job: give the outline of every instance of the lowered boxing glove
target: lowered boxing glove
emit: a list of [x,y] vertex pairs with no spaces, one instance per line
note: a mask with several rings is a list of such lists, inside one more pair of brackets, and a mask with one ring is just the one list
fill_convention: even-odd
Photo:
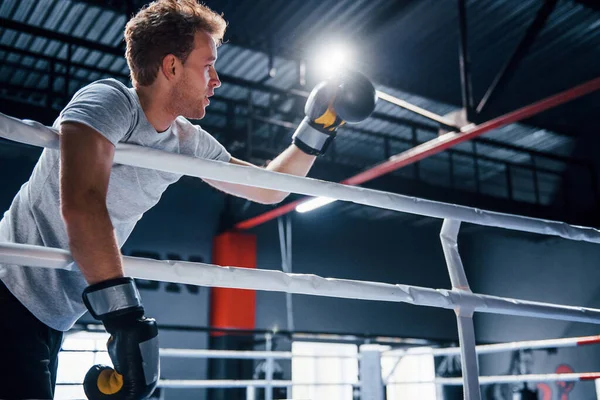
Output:
[[155,320],[144,317],[144,312],[139,293],[132,278],[117,278],[91,285],[83,291],[83,301],[93,317],[103,322],[107,332],[111,335],[107,343],[108,352],[115,368],[97,364],[89,370],[84,379],[84,392],[90,400],[139,400],[148,398],[157,386],[160,371],[159,360],[158,329]]
[[305,117],[295,132],[292,138],[294,144],[304,152],[311,155],[319,155],[323,154],[336,135],[337,128],[345,123],[357,123],[369,117],[374,110],[377,99],[377,95],[374,87],[367,77],[358,72],[352,71],[345,71],[335,78],[319,83],[312,91],[305,105]]

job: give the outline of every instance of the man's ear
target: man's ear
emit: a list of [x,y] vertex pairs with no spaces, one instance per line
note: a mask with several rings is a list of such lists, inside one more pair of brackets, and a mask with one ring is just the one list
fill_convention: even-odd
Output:
[[161,72],[168,81],[174,79],[178,71],[179,65],[178,58],[171,54],[169,54],[163,58],[161,66]]

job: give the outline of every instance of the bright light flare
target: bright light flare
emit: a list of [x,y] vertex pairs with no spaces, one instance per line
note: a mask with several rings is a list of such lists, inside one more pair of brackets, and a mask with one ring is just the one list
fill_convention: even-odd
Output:
[[349,46],[342,43],[335,43],[337,44],[326,45],[316,52],[316,56],[314,62],[317,74],[321,77],[330,77],[341,71],[349,66],[353,64],[353,53]]

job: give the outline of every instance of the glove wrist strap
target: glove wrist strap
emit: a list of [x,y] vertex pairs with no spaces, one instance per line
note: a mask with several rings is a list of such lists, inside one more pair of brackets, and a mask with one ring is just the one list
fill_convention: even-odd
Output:
[[132,278],[124,277],[104,281],[87,287],[83,293],[83,301],[90,313],[95,319],[102,320],[136,311],[143,311],[140,294]]
[[305,153],[318,156],[324,154],[330,144],[336,136],[335,131],[327,132],[312,124],[308,118],[304,118],[296,130],[292,138],[292,142]]

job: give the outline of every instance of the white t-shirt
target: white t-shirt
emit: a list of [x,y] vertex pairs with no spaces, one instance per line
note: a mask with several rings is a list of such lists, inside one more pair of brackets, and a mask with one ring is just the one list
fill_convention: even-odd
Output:
[[[80,122],[93,128],[104,136],[112,143],[124,142],[201,158],[228,162],[232,156],[211,135],[182,117],[177,118],[167,131],[158,133],[147,120],[134,90],[113,79],[106,79],[94,82],[78,91],[54,123],[55,129],[64,121]],[[39,159],[28,182],[22,186],[0,223],[0,241],[39,245],[56,248],[69,249],[65,224],[60,213],[59,180],[60,155],[58,150],[45,149]],[[41,321],[52,328],[63,331],[67,331],[86,310],[81,297],[82,291],[88,285],[77,267],[70,271],[0,264],[0,278],[15,297]],[[123,245],[144,213],[157,203],[168,186],[180,179],[181,175],[119,164],[112,166],[107,197],[107,206],[119,246]]]

